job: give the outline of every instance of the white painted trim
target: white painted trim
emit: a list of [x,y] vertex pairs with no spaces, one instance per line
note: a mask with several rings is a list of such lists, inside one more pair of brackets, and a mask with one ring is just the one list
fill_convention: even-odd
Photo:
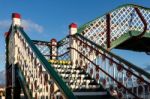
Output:
[[21,25],[21,21],[20,18],[13,18],[12,21],[13,21],[13,25],[17,25],[20,26]]
[[77,28],[70,28],[70,35],[73,35],[77,33]]

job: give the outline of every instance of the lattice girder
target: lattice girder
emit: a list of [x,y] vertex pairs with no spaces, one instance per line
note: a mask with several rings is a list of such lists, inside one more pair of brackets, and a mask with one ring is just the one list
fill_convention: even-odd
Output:
[[[112,43],[115,41],[120,42],[120,43],[126,40],[133,36],[136,36],[143,32],[144,30],[145,25],[139,15],[136,9],[138,9],[144,20],[146,21],[147,25],[146,33],[145,33],[144,37],[150,37],[150,10],[149,8],[145,8],[140,6],[132,5],[124,5],[126,6],[122,6],[114,10],[103,16],[96,19],[95,20],[88,23],[78,28],[78,33],[79,33],[86,37],[92,41],[106,48],[107,48],[107,39],[109,39],[109,38],[107,38],[108,29],[107,26],[108,25],[107,20],[108,20],[106,16],[109,14],[110,16],[110,21],[109,19],[110,25],[109,30],[110,28],[110,47],[112,48],[118,45],[119,43]],[[123,36],[126,34],[130,34],[130,35],[121,41],[118,41],[116,40]],[[134,34],[135,33],[137,34]]]

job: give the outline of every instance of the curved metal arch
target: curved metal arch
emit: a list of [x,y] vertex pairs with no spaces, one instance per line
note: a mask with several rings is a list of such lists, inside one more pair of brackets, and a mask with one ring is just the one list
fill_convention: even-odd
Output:
[[88,22],[84,24],[78,28],[78,33],[81,33],[82,31],[83,30],[94,21],[99,18],[104,16],[108,14],[107,13],[111,13],[116,10],[120,8],[129,6],[134,7],[141,8],[147,10],[149,10],[150,12],[150,8],[141,6],[140,5],[130,4],[124,4],[126,5],[122,5],[106,13]]

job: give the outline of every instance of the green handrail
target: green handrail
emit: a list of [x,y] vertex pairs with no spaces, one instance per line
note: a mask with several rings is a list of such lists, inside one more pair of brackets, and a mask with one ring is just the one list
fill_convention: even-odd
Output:
[[105,53],[110,54],[108,55],[112,56],[118,60],[122,62],[126,65],[138,72],[140,73],[149,79],[150,79],[150,73],[149,73],[145,71],[139,67],[131,63],[124,59],[119,56],[118,56],[113,53],[109,51],[108,51],[99,45],[98,45],[85,37],[78,33],[76,35],[80,37],[84,40],[88,41],[88,42],[92,44],[90,45],[93,45],[100,49]]
[[51,43],[47,41],[37,40],[32,40],[32,42],[39,43],[37,42],[47,43],[45,44]]
[[33,99],[31,91],[28,87],[24,76],[20,69],[19,70],[18,64],[16,64],[15,68],[16,72],[15,70],[16,74],[16,78],[18,79],[21,86],[21,88],[22,88],[26,98],[29,99]]
[[67,99],[76,99],[76,98],[72,92],[69,88],[61,78],[51,65],[44,57],[34,44],[33,44],[31,40],[26,34],[23,29],[23,28],[15,26],[17,27],[15,29],[19,31],[22,35],[32,50],[36,56],[42,64],[48,73],[50,74],[54,81],[63,93]]

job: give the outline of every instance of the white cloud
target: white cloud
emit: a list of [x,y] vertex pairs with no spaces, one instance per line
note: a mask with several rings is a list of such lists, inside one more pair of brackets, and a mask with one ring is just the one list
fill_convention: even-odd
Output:
[[42,28],[44,27],[38,24],[33,22],[34,21],[28,20],[22,20],[22,26],[23,26],[25,30],[32,31],[33,31],[33,30],[37,32],[42,33],[44,29]]
[[0,28],[3,29],[9,29],[10,25],[10,21],[8,20],[1,20],[0,23]]
[[[40,25],[30,20],[22,20],[21,23],[25,30],[30,32],[33,31],[40,33],[42,33],[44,29],[43,26]],[[9,29],[11,22],[12,21],[6,20],[0,20],[0,29]]]

